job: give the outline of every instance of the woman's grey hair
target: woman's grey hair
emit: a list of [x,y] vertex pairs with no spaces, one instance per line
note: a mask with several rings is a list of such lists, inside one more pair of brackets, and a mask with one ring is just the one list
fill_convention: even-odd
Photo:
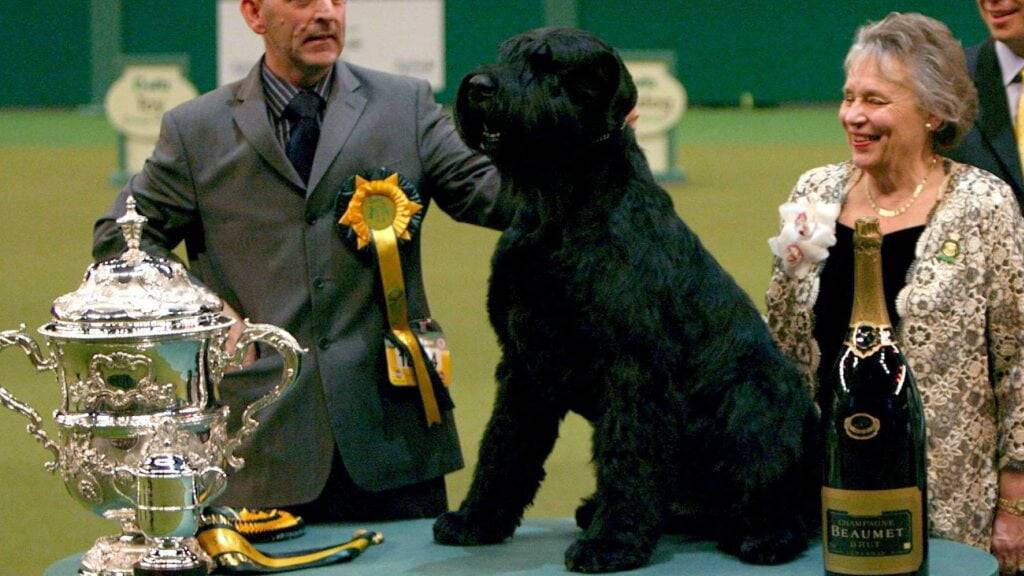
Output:
[[921,109],[940,118],[943,122],[934,133],[933,146],[939,149],[949,149],[955,146],[970,128],[976,116],[978,103],[977,91],[968,73],[963,48],[944,24],[932,18],[920,14],[891,12],[881,21],[869,23],[859,28],[844,63],[844,69],[848,75],[852,66],[866,57],[874,59],[884,75],[888,64],[895,60],[905,65],[910,84]]

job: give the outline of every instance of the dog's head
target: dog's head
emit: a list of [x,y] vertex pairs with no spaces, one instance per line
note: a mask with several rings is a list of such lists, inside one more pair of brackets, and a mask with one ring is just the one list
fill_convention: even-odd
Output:
[[599,38],[582,30],[566,28],[541,28],[512,37],[501,45],[499,63],[473,71],[461,82],[456,103],[456,123],[464,141],[470,146],[487,154],[503,169],[515,168],[517,163],[526,166],[549,165],[560,160],[571,161],[622,130],[625,117],[636,104],[636,87],[617,52]]

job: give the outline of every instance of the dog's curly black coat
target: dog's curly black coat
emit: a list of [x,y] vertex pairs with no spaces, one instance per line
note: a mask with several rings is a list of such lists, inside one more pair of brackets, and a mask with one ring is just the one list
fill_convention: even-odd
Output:
[[794,367],[779,353],[753,304],[675,213],[669,196],[656,184],[631,129],[622,123],[638,97],[632,80],[615,51],[598,38],[581,30],[548,28],[525,33],[503,43],[500,62],[470,74],[461,85],[456,106],[458,128],[466,143],[490,156],[501,172],[506,195],[514,204],[515,216],[494,253],[487,308],[504,354],[496,372],[499,385],[494,411],[483,438],[471,490],[458,511],[442,515],[433,526],[437,542],[460,545],[497,543],[511,536],[544,477],[543,462],[553,447],[561,421],[570,409],[592,421],[597,490],[576,512],[583,534],[566,552],[566,565],[574,571],[591,572],[622,570],[645,564],[675,511],[685,510],[690,529],[717,539],[721,547],[749,562],[776,563],[789,560],[806,547],[807,518],[816,498],[816,418],[811,399]]

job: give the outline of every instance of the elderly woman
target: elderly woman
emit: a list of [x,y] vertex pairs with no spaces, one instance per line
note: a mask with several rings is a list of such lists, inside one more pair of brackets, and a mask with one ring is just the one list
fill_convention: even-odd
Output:
[[943,158],[939,152],[954,145],[972,124],[978,100],[960,46],[943,24],[921,15],[892,13],[882,21],[861,27],[845,61],[846,79],[838,115],[853,158],[845,162],[813,169],[801,176],[787,204],[780,207],[784,230],[769,242],[776,257],[767,299],[768,321],[779,345],[801,366],[821,407],[832,393],[818,385],[835,362],[849,324],[853,285],[852,227],[858,217],[878,217],[883,235],[884,290],[890,316],[922,394],[927,425],[929,512],[932,534],[992,550],[1006,570],[1024,564],[1024,290],[1024,222],[1010,187],[987,172]]

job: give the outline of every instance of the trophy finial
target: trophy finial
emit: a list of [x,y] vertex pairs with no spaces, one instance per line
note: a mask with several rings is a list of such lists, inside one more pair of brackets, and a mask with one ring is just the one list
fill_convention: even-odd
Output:
[[143,226],[149,220],[137,212],[135,208],[136,204],[133,196],[129,195],[126,200],[126,207],[125,214],[115,221],[120,225],[127,247],[126,252],[122,255],[124,260],[134,265],[142,261],[146,255],[140,248]]

